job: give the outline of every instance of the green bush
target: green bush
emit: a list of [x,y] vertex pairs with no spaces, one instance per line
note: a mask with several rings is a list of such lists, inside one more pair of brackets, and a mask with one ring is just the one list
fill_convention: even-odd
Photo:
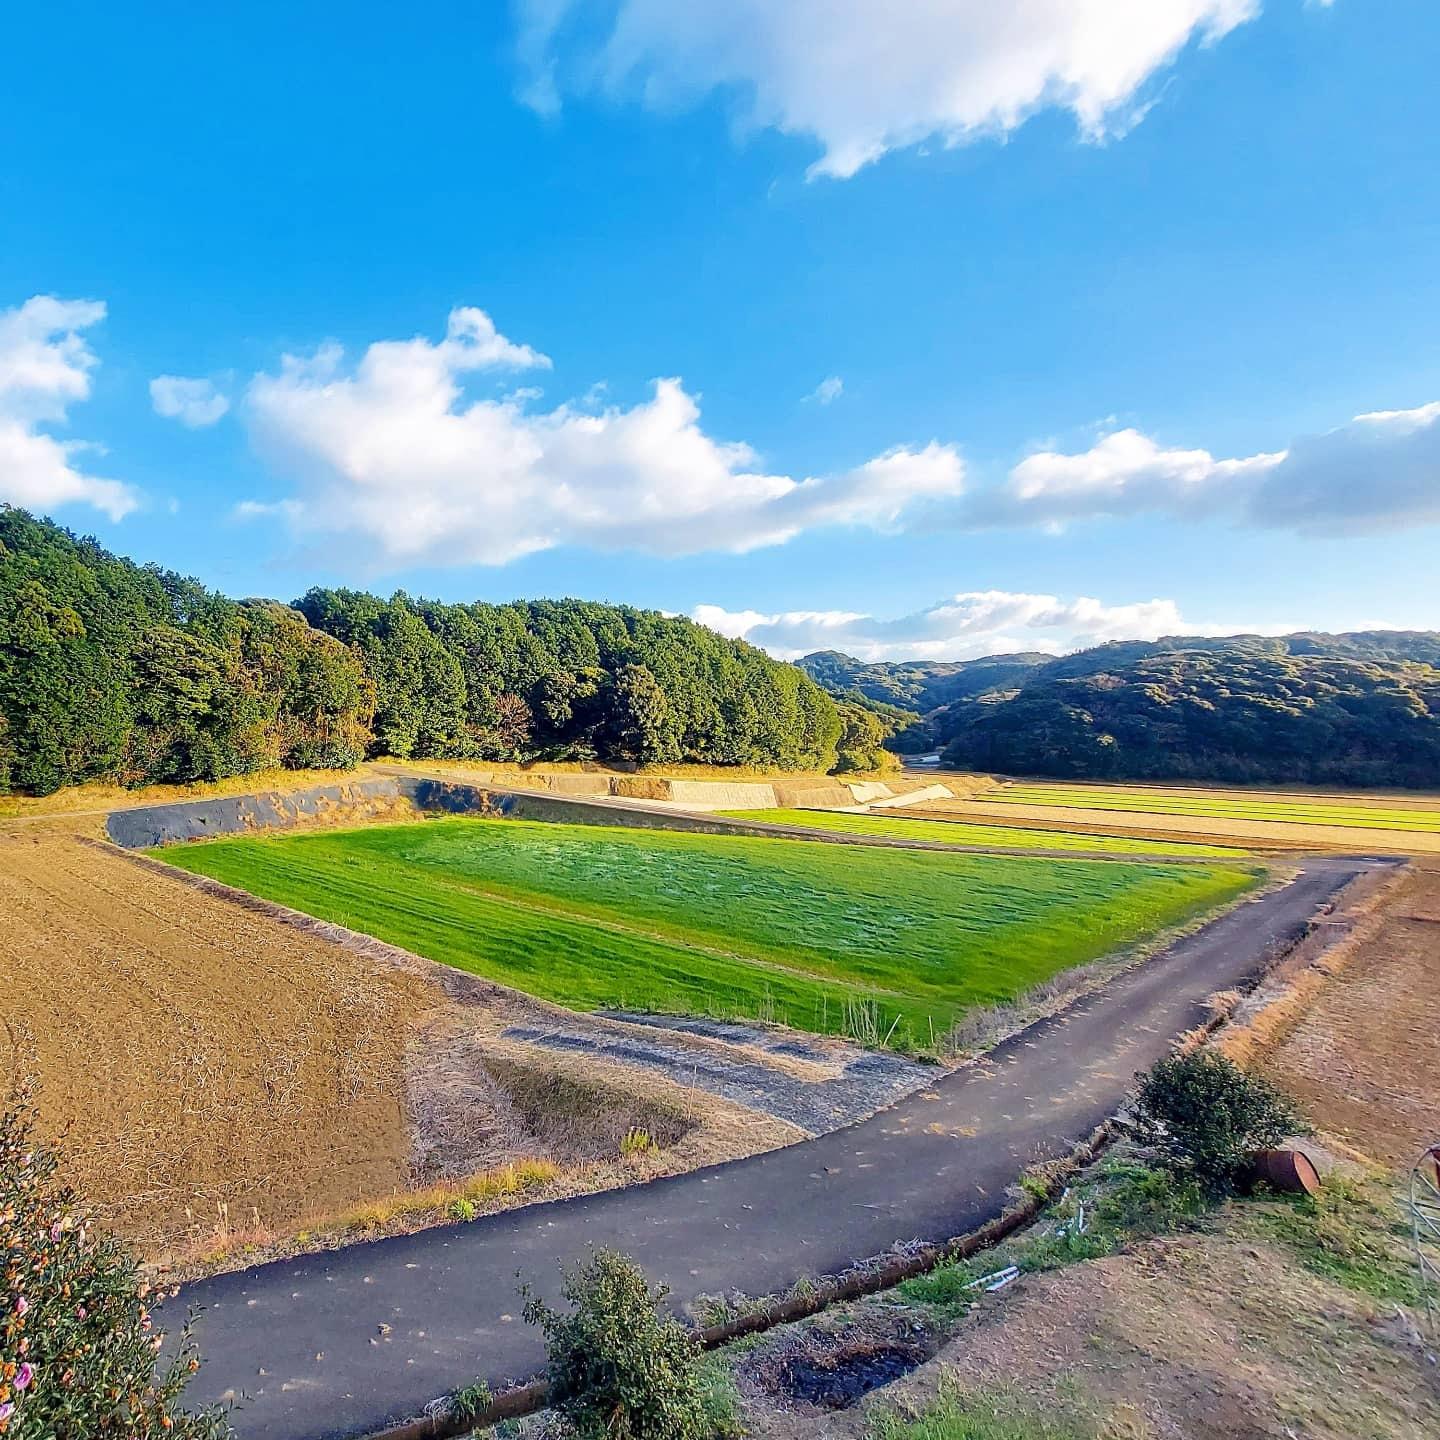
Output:
[[1233,1190],[1254,1151],[1277,1146],[1287,1136],[1305,1131],[1307,1127],[1284,1096],[1267,1082],[1247,1074],[1223,1056],[1207,1051],[1164,1058],[1139,1078],[1136,1108],[1142,1137],[1156,1148],[1169,1169],[1189,1175],[1206,1191],[1214,1195]]
[[525,1289],[524,1319],[541,1327],[546,1339],[552,1403],[581,1440],[706,1440],[712,1432],[699,1371],[700,1351],[695,1338],[678,1322],[658,1309],[668,1292],[664,1288],[652,1292],[641,1269],[629,1258],[604,1249],[564,1276],[562,1292],[570,1307],[569,1313],[556,1311]]
[[1205,1200],[1199,1184],[1192,1178],[1165,1170],[1136,1167],[1114,1175],[1112,1184],[1103,1191],[1094,1206],[1094,1222],[1098,1228],[1131,1236],[1168,1234],[1181,1229],[1205,1209]]
[[132,1258],[116,1240],[98,1236],[76,1193],[55,1181],[56,1158],[33,1138],[34,1113],[22,1104],[0,1116],[0,1248],[5,1256],[0,1318],[0,1434],[7,1440],[121,1440],[225,1440],[234,1433],[222,1411],[186,1414],[177,1403],[198,1365],[187,1322],[169,1360],[156,1364],[162,1345]]

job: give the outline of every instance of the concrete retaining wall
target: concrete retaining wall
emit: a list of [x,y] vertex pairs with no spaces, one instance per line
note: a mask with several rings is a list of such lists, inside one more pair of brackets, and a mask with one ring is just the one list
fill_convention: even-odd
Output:
[[412,791],[403,780],[387,779],[344,782],[293,792],[273,791],[116,811],[107,816],[106,832],[116,844],[134,849],[227,834],[296,827],[304,824],[410,818],[418,813]]

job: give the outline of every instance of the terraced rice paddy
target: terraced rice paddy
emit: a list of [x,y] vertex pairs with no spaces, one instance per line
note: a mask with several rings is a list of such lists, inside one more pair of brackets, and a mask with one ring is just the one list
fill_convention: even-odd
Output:
[[463,818],[335,832],[227,839],[167,849],[166,861],[578,1010],[613,1007],[780,1020],[804,1028],[923,1046],[969,1006],[1010,998],[1063,969],[1097,958],[1239,895],[1258,881],[1254,867],[990,856],[836,846],[821,842]]
[[1355,802],[1303,794],[1252,793],[1140,787],[1014,783],[977,796],[986,804],[1071,807],[1082,809],[1248,821],[1263,821],[1440,834],[1440,798],[1427,804],[1402,799],[1377,801],[1370,797]]
[[863,814],[830,811],[770,809],[716,812],[732,818],[801,826],[857,835],[976,847],[1061,852],[1068,851],[1144,855],[1154,854],[1231,858],[1245,855],[1245,851],[1212,845],[1146,840],[1137,838],[1088,835],[1081,832],[1053,831],[975,823],[947,819],[925,820],[874,812]]

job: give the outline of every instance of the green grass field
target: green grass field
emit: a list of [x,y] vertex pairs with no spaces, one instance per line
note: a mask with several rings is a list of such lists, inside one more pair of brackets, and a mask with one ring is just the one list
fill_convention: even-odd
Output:
[[829,811],[770,809],[716,812],[732,818],[796,825],[845,833],[958,845],[1044,851],[1075,851],[1132,855],[1171,855],[1231,858],[1244,856],[1247,852],[1218,846],[1089,835],[1079,832],[1039,830],[962,821],[913,819],[876,812],[861,814]]
[[987,803],[1057,806],[1241,820],[1254,820],[1405,831],[1440,832],[1440,805],[1433,808],[1352,804],[1340,799],[1332,801],[1299,796],[1292,800],[1268,796],[1262,798],[1219,792],[1200,794],[1171,793],[1162,788],[1139,788],[1029,783],[1017,783],[976,797]]
[[311,834],[225,839],[154,851],[174,864],[576,1009],[615,1007],[780,1020],[810,1030],[857,1033],[874,1025],[896,1045],[926,1045],[970,1005],[1008,999],[1061,970],[1128,945],[1244,892],[1258,880],[1255,868],[1006,857],[858,848],[794,840],[465,818]]

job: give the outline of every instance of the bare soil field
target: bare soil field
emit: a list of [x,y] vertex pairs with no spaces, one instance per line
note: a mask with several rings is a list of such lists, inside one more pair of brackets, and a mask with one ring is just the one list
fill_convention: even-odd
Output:
[[592,1053],[566,1054],[511,1038],[517,1031],[547,1037],[561,1021],[641,1042],[652,1030],[563,1012],[460,972],[294,916],[289,923],[214,886],[97,842],[98,821],[51,817],[0,825],[0,970],[5,983],[0,1053],[0,1092],[31,1088],[46,1137],[59,1141],[67,1177],[96,1205],[100,1220],[166,1274],[177,1277],[672,1173],[793,1142],[807,1132],[773,1114],[706,1089],[708,1071],[741,1058],[777,1092],[833,1088],[852,1056],[842,1045],[802,1058],[694,1035],[678,1038],[675,1078]]
[[1260,1059],[1258,1068],[1296,1099],[1320,1127],[1372,1159],[1393,1166],[1409,1166],[1423,1145],[1440,1139],[1440,861],[1419,862],[1364,931],[1356,936],[1353,950],[1277,1045]]
[[927,802],[913,808],[892,810],[891,814],[1049,829],[1108,836],[1121,836],[1269,849],[1329,849],[1364,854],[1440,854],[1440,833],[1273,821],[1093,809],[1071,806],[987,802],[983,795],[975,799]]
[[218,1225],[227,1209],[232,1223],[283,1224],[315,1210],[337,1209],[406,1183],[410,1149],[404,1097],[404,1049],[410,1018],[433,1001],[422,982],[252,919],[223,904],[77,841],[73,827],[55,822],[0,830],[0,967],[7,977],[3,1069],[6,1080],[33,1083],[45,1129],[63,1139],[69,1174],[114,1229],[145,1245]]

